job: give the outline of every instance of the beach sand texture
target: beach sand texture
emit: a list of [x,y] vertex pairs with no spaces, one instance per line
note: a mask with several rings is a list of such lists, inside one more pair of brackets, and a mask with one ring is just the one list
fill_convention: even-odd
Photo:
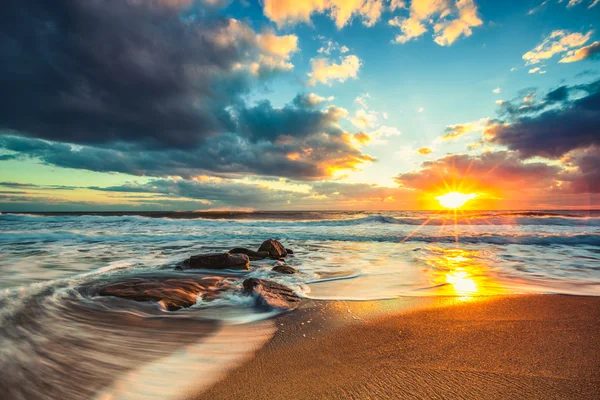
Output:
[[496,297],[448,305],[442,299],[432,304],[416,300],[421,307],[426,304],[427,308],[408,312],[380,313],[394,308],[394,302],[360,302],[314,303],[305,309],[278,318],[279,331],[273,340],[260,350],[252,360],[230,372],[226,378],[201,395],[190,398],[198,399],[475,399],[599,399],[600,390],[600,298],[551,295],[525,295]]

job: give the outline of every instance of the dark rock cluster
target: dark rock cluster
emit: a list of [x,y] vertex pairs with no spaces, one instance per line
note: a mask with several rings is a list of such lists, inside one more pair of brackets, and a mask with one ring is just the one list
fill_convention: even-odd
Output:
[[[220,296],[223,291],[231,288],[230,282],[231,278],[196,276],[185,274],[179,274],[175,276],[163,275],[143,276],[123,279],[98,285],[94,289],[95,295],[115,297],[142,302],[157,302],[163,305],[168,311],[175,311],[195,304],[199,296],[204,300],[211,300]],[[286,264],[282,259],[295,253],[290,249],[286,249],[278,240],[268,239],[261,244],[257,251],[244,248],[235,248],[226,253],[214,253],[195,255],[185,260],[174,269],[182,271],[193,269],[220,270],[250,270],[250,261],[262,260],[268,258],[277,260],[273,271],[283,274],[297,274],[298,270]],[[279,283],[263,279],[249,278],[243,282],[243,292],[254,297],[257,307],[272,309],[292,309],[298,306],[302,300],[291,289]]]

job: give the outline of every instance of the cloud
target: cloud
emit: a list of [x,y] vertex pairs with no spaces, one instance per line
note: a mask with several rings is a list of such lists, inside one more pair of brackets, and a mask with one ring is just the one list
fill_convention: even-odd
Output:
[[387,22],[390,26],[399,27],[402,33],[398,35],[394,38],[393,43],[402,44],[406,43],[411,40],[418,37],[427,32],[427,28],[418,20],[413,18],[401,18],[397,16]]
[[16,182],[10,182],[4,181],[6,182],[0,182],[0,186],[7,188],[25,189],[54,190],[72,190],[76,188],[75,186],[53,185],[37,185],[28,183]]
[[431,149],[427,147],[422,147],[417,150],[417,153],[420,155],[427,155],[432,153],[433,152],[432,149]]
[[600,193],[600,147],[594,146],[584,149],[575,151],[564,157],[562,161],[570,167],[567,171],[561,174],[561,178],[565,183],[565,191],[575,193]]
[[455,2],[443,0],[412,0],[410,7],[410,13],[408,18],[395,17],[389,21],[389,25],[399,27],[402,33],[397,35],[393,42],[402,44],[419,37],[428,31],[427,25],[433,25],[434,35],[434,41],[441,46],[449,46],[462,36],[466,37],[471,36],[473,27],[481,26],[484,22],[479,18],[477,6],[473,0],[459,0]]
[[324,38],[323,36],[317,37],[323,41],[323,45],[317,50],[317,53],[326,55],[330,55],[333,53],[338,52],[342,54],[348,53],[350,50],[347,46],[341,45],[333,40]]
[[389,8],[392,12],[398,9],[402,9],[406,8],[406,2],[403,0],[390,0],[390,3]]
[[226,175],[252,174],[288,177],[303,180],[311,180],[329,177],[337,170],[352,170],[375,159],[361,152],[354,144],[351,134],[341,129],[339,125],[341,119],[349,116],[345,109],[332,106],[321,109],[316,108],[314,102],[320,99],[308,95],[296,97],[291,103],[282,107],[274,107],[266,100],[249,107],[238,107],[234,110],[236,127],[233,132],[225,133],[207,138],[202,144],[184,149],[175,148],[153,149],[140,148],[129,144],[112,145],[107,148],[56,142],[8,135],[0,136],[0,148],[22,158],[28,157],[38,159],[47,164],[68,168],[76,168],[102,172],[118,172],[143,176],[181,176],[187,178],[208,173]]
[[368,112],[362,109],[356,111],[355,115],[350,118],[350,121],[357,127],[363,129],[374,126],[377,122],[377,117],[376,113],[372,112]]
[[3,54],[7,62],[0,63],[1,91],[13,95],[0,99],[0,129],[14,131],[27,136],[87,145],[104,144],[110,142],[129,142],[144,148],[184,148],[199,144],[208,137],[231,129],[234,123],[227,107],[240,103],[240,99],[259,83],[274,75],[291,69],[290,57],[298,49],[296,35],[279,36],[269,31],[257,33],[240,21],[222,17],[207,10],[188,11],[192,1],[79,1],[25,2],[8,0],[3,6],[3,14],[14,16],[11,24],[0,24],[0,35],[5,38]]
[[594,0],[588,7],[588,9],[590,9],[594,7],[600,3],[600,0]]
[[546,4],[547,4],[549,0],[545,0],[537,6],[533,8],[528,11],[528,15],[532,15],[538,12],[543,9]]
[[[380,203],[387,203],[405,199],[407,190],[399,188],[379,186],[375,184],[330,182],[314,182],[310,186],[297,184],[291,181],[281,180],[229,180],[205,178],[200,180],[189,180],[157,179],[144,183],[131,182],[123,185],[104,187],[92,187],[88,189],[121,195],[128,193],[151,194],[163,195],[175,199],[186,199],[200,201],[211,206],[202,208],[233,208],[240,207],[266,210],[287,209],[291,206],[308,208],[313,207],[327,207],[331,209],[354,208],[358,205],[376,206]],[[192,204],[196,209],[199,204]]]
[[563,53],[584,45],[591,37],[593,31],[590,31],[585,34],[581,33],[571,33],[566,30],[555,30],[533,49],[522,56],[526,63],[526,65],[532,65],[537,64],[545,60],[549,59],[558,54]]
[[569,8],[577,5],[581,3],[584,0],[569,0],[568,5],[567,3],[567,8]]
[[558,158],[573,150],[586,148],[592,146],[600,146],[600,80],[585,85],[563,86],[549,92],[538,102],[533,96],[527,101],[507,101],[501,107],[501,114],[503,118],[490,125],[484,133],[489,142],[506,146],[510,149],[517,151],[523,159],[538,156],[552,158]]
[[597,41],[589,45],[576,50],[569,51],[558,63],[568,63],[575,62],[587,59],[595,59],[600,57],[600,41]]
[[440,138],[443,141],[448,141],[455,140],[469,133],[478,132],[483,132],[485,128],[489,123],[489,118],[482,118],[482,119],[470,122],[459,124],[450,125],[446,127],[445,132]]
[[499,87],[496,88],[492,90],[493,93],[498,94],[502,91],[501,90]]
[[[0,89],[12,96],[0,98],[0,148],[4,149],[1,160],[30,158],[59,167],[160,177],[173,176],[191,177],[205,173],[225,175],[255,174],[313,180],[331,176],[338,170],[357,168],[374,159],[359,150],[351,132],[346,132],[338,126],[348,111],[334,106],[322,108],[323,102],[334,100],[313,94],[301,94],[284,107],[275,107],[268,102],[246,103],[248,96],[274,77],[293,68],[292,57],[299,49],[296,35],[279,35],[268,29],[258,32],[238,20],[223,17],[195,1],[176,0],[132,1],[22,2],[10,0],[3,9],[15,18],[14,24],[0,24],[0,34],[6,38],[3,53],[10,62],[0,64]],[[314,79],[327,82],[355,77],[361,62],[357,57],[348,55],[340,65],[330,64],[324,70],[317,68]]]
[[423,162],[418,170],[397,175],[395,180],[401,187],[430,196],[432,201],[436,195],[453,190],[457,190],[466,193],[477,193],[478,199],[485,200],[505,198],[521,201],[521,206],[526,199],[548,194],[552,190],[558,188],[558,177],[561,167],[549,165],[542,162],[522,162],[516,153],[507,151],[498,151],[472,155],[460,154],[448,155],[435,160]]
[[345,82],[348,78],[357,79],[358,72],[363,62],[356,55],[349,55],[342,58],[339,64],[337,64],[329,59],[325,58],[315,58],[311,60],[311,71],[307,74],[310,78],[308,82],[309,85],[314,86],[318,83],[326,84],[330,85],[332,81]]
[[312,108],[326,102],[332,102],[335,98],[334,96],[324,97],[318,95],[314,93],[309,93],[305,94],[300,94],[295,97],[292,103],[298,107]]
[[[265,0],[263,6],[263,11],[265,16],[276,23],[280,27],[301,22],[309,22],[312,14],[323,13],[327,15],[334,20],[337,27],[342,28],[352,20],[356,16],[364,25],[369,27],[374,25],[380,18],[385,7],[383,0],[305,0],[301,1],[287,0]],[[395,1],[391,5],[397,8],[399,2]]]
[[369,107],[367,101],[369,98],[370,100],[370,95],[367,93],[365,93],[361,95],[356,97],[354,101],[360,105],[365,109],[368,109]]
[[536,68],[529,69],[528,73],[531,74],[539,73],[540,74],[544,74],[546,71],[540,69],[542,68],[538,67],[534,67]]

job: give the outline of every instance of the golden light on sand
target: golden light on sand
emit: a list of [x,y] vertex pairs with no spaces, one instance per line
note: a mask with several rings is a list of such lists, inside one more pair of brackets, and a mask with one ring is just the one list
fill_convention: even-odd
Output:
[[438,201],[444,208],[455,209],[462,207],[466,202],[477,197],[477,195],[473,193],[468,194],[457,192],[450,192],[443,195],[435,197]]

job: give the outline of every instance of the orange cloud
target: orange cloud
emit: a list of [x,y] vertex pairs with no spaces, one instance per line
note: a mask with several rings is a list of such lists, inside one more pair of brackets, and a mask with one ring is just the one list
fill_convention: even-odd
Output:
[[417,153],[421,155],[427,155],[432,153],[432,149],[431,149],[427,147],[422,147],[417,150]]
[[575,62],[591,58],[600,54],[600,41],[597,41],[589,45],[573,51],[569,51],[566,56],[561,59],[558,63],[568,63]]
[[571,33],[565,30],[555,30],[536,47],[522,56],[523,60],[525,60],[527,65],[537,64],[545,60],[552,58],[554,55],[565,52],[583,45],[589,40],[593,32],[591,31],[585,34],[581,33]]
[[395,180],[401,187],[415,191],[416,195],[420,197],[423,203],[420,207],[429,208],[439,208],[435,197],[451,191],[477,194],[477,198],[469,203],[476,208],[496,208],[500,199],[504,207],[510,203],[513,207],[522,201],[531,203],[552,193],[558,191],[560,184],[559,174],[562,170],[561,166],[551,165],[541,162],[524,162],[518,158],[516,152],[502,151],[484,153],[478,156],[472,156],[464,154],[448,155],[436,160],[423,162],[419,170],[397,175]]
[[394,40],[395,43],[405,43],[422,35],[428,31],[427,24],[433,24],[434,34],[434,41],[441,46],[449,46],[462,36],[469,37],[472,33],[472,28],[482,25],[483,21],[479,18],[477,6],[473,0],[458,0],[454,5],[452,1],[429,0],[412,0],[410,7],[410,13],[409,17],[403,19],[395,17],[389,21],[389,24],[400,28],[401,32]]
[[[313,13],[326,13],[334,20],[337,27],[342,28],[355,16],[361,19],[362,23],[366,26],[372,26],[379,20],[384,9],[384,4],[383,0],[304,0],[300,1],[296,0],[265,0],[263,10],[266,17],[273,21],[280,27],[289,24],[293,24],[299,22],[308,22]],[[398,5],[396,0],[394,6]]]
[[482,118],[482,119],[461,124],[450,125],[446,127],[445,131],[446,133],[439,138],[444,141],[448,141],[457,139],[469,133],[478,132],[483,132],[489,124],[489,118]]

